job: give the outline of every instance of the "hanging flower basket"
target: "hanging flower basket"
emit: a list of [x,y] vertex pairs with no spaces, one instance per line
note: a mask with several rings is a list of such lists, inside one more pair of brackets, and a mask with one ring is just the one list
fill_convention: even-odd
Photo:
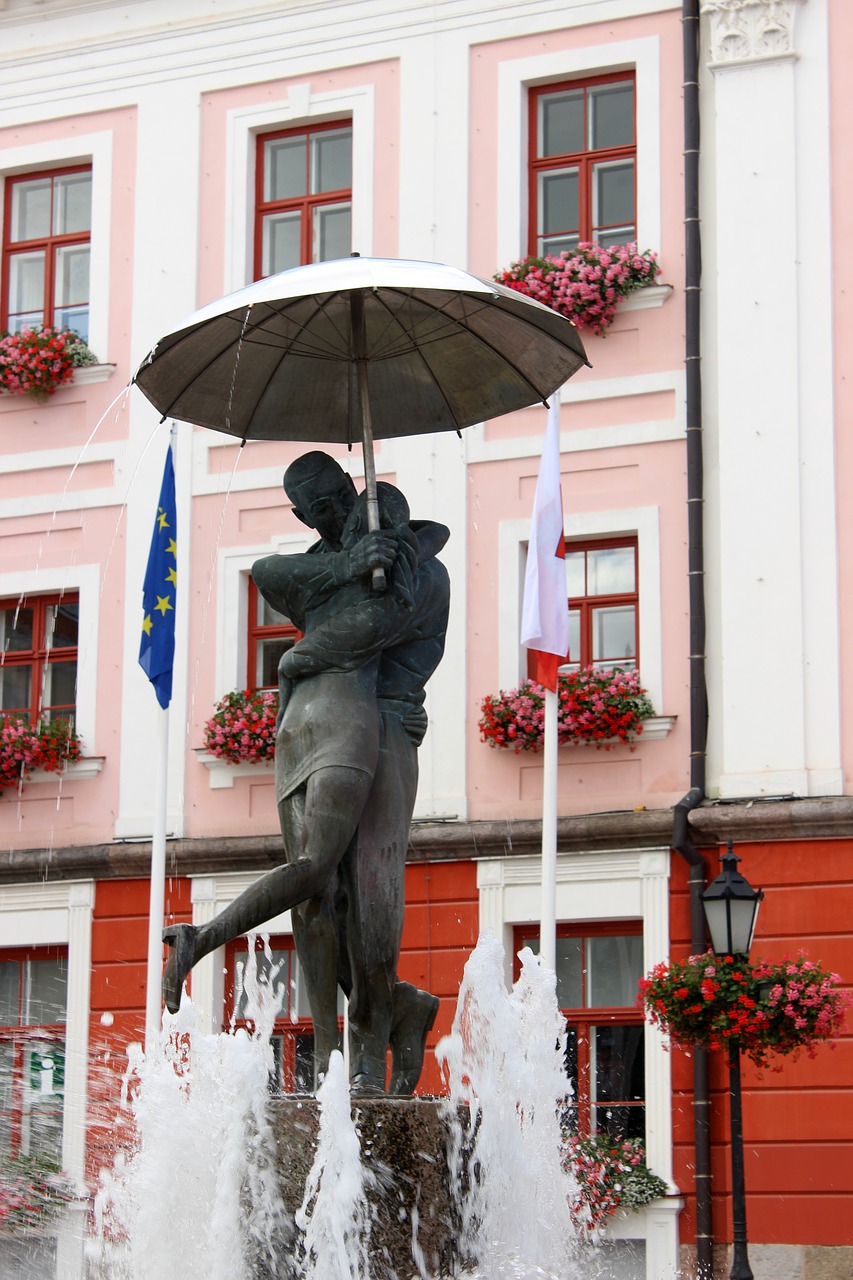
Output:
[[566,1138],[564,1149],[564,1168],[575,1177],[578,1190],[568,1206],[576,1227],[585,1232],[596,1233],[618,1209],[634,1211],[655,1200],[668,1194],[667,1184],[646,1166],[644,1143],[639,1139],[614,1139],[604,1133],[586,1138],[571,1135]]
[[[642,721],[655,715],[655,710],[640,682],[639,673],[615,668],[604,670],[587,667],[558,678],[558,741],[562,744],[592,743],[607,750],[616,742],[628,743],[642,731]],[[535,682],[525,680],[516,688],[483,698],[479,724],[481,740],[493,747],[511,749],[518,753],[524,750],[537,751],[544,743],[544,688]]]
[[838,989],[839,976],[802,956],[776,963],[762,961],[752,966],[746,957],[717,956],[710,952],[681,961],[660,963],[640,983],[638,1002],[648,1020],[662,1029],[673,1044],[685,1049],[697,1044],[716,1051],[735,1039],[744,1053],[760,1066],[766,1066],[773,1056],[799,1056],[804,1050],[812,1058],[821,1043],[831,1043],[842,1033],[849,996]]
[[60,773],[67,764],[79,760],[81,755],[81,742],[72,724],[62,719],[33,725],[26,717],[7,715],[0,717],[0,788],[15,787],[37,770]]
[[618,301],[638,289],[653,284],[660,271],[655,252],[638,252],[636,243],[606,248],[590,242],[581,242],[573,255],[565,252],[558,257],[527,257],[495,275],[494,279],[505,286],[526,294],[572,320],[578,328],[603,336],[615,317]]
[[263,762],[274,758],[275,744],[275,725],[278,706],[278,695],[276,691],[236,690],[224,696],[216,705],[214,714],[205,725],[205,748],[213,755],[234,764]]
[[0,389],[11,394],[25,394],[40,402],[45,402],[61,386],[73,380],[73,369],[98,363],[97,358],[78,334],[70,330],[61,330],[50,327],[42,327],[37,329],[24,329],[15,333],[7,333],[0,337]]

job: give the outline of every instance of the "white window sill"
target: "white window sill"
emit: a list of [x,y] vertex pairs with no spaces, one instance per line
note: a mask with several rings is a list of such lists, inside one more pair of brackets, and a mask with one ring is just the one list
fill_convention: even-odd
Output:
[[40,770],[34,770],[24,781],[24,785],[36,783],[50,783],[60,778],[63,782],[70,781],[87,780],[97,776],[101,773],[105,761],[105,757],[84,757],[73,763],[67,765],[59,772]]
[[101,363],[79,367],[74,370],[72,382],[77,385],[84,385],[104,382],[112,376],[117,366],[111,363]]
[[673,286],[665,284],[654,284],[640,288],[619,301],[617,308],[617,315],[621,312],[661,307],[673,292]]
[[196,758],[209,772],[209,789],[218,789],[233,788],[237,778],[248,777],[261,777],[274,773],[274,766],[272,761],[247,762],[234,764],[203,749],[195,749]]
[[619,1210],[606,1221],[603,1234],[604,1239],[613,1240],[648,1239],[653,1234],[651,1229],[659,1224],[674,1225],[674,1220],[684,1207],[684,1200],[677,1193],[662,1199],[654,1200],[634,1211]]

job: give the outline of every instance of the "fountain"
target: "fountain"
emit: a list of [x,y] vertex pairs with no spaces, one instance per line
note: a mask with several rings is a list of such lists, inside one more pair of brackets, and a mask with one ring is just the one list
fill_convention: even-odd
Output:
[[[570,1089],[562,1064],[564,1027],[557,1008],[554,979],[527,949],[522,954],[522,974],[510,993],[505,986],[503,948],[485,933],[466,965],[452,1032],[437,1048],[449,1087],[448,1097],[436,1102],[420,1099],[351,1101],[341,1057],[335,1053],[317,1099],[271,1099],[266,1085],[272,1065],[270,1040],[277,1004],[275,988],[248,971],[245,990],[255,1031],[200,1035],[192,1005],[186,997],[177,1016],[165,1016],[161,1041],[153,1053],[134,1052],[125,1081],[125,1101],[132,1108],[137,1134],[134,1150],[103,1175],[96,1201],[96,1230],[87,1250],[90,1280],[163,1280],[180,1257],[182,1278],[213,1280],[285,1277],[289,1280],[435,1280],[452,1274],[471,1280],[558,1280],[601,1274],[575,1240],[565,1201],[574,1184],[562,1166],[559,1109]],[[365,1120],[366,1108],[395,1108],[399,1120],[416,1128],[430,1108],[441,1114],[438,1180],[415,1189],[405,1215],[398,1210],[400,1177],[392,1151],[377,1152],[377,1121]],[[303,1144],[314,1159],[308,1172],[294,1172],[300,1154],[276,1139],[276,1111],[282,1104],[304,1115]],[[396,1219],[396,1232],[405,1240],[408,1270],[387,1246]],[[435,1252],[436,1232],[445,1239],[444,1257]],[[425,1169],[436,1163],[434,1153],[421,1151]],[[296,1177],[298,1205],[293,1214],[294,1187],[288,1176]],[[383,1222],[378,1203],[392,1207]]]

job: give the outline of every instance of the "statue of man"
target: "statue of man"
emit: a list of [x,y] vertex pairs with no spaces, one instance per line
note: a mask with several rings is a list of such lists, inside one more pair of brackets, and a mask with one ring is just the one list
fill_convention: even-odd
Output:
[[[437,999],[395,979],[404,908],[404,862],[417,782],[417,747],[425,730],[424,685],[442,656],[449,603],[448,574],[434,556],[449,535],[445,527],[428,522],[410,523],[404,498],[391,486],[379,486],[384,529],[367,534],[363,507],[348,476],[326,455],[315,451],[297,460],[286,472],[284,484],[297,516],[322,536],[304,555],[267,557],[252,566],[258,588],[277,611],[289,616],[306,635],[282,658],[276,748],[276,793],[287,862],[255,883],[214,920],[199,928],[182,924],[163,931],[172,949],[163,982],[167,1007],[177,1009],[182,983],[193,964],[221,944],[292,908],[297,949],[305,973],[315,1025],[315,1054],[320,1075],[337,1040],[336,992],[338,981],[349,995],[353,1089],[365,1094],[385,1092],[385,1046],[392,1045],[391,1092],[411,1093],[420,1074],[426,1037],[436,1015]],[[388,591],[372,593],[368,575],[377,565],[388,572]]]

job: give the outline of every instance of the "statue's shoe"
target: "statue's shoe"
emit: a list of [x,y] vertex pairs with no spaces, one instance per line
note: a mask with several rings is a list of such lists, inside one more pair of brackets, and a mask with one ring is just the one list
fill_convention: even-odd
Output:
[[162,992],[164,1003],[171,1014],[177,1013],[180,1007],[182,987],[195,962],[195,941],[198,930],[196,926],[184,923],[168,926],[163,930],[162,939],[171,948],[162,982]]
[[392,1070],[388,1091],[390,1095],[409,1096],[414,1092],[421,1074],[427,1037],[434,1024],[439,1007],[438,998],[409,984],[400,983],[396,992],[395,1007],[400,1007],[400,1011],[392,1026],[389,1039],[392,1055]]

